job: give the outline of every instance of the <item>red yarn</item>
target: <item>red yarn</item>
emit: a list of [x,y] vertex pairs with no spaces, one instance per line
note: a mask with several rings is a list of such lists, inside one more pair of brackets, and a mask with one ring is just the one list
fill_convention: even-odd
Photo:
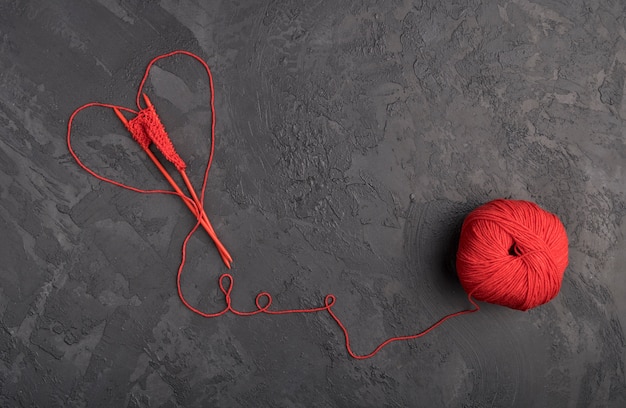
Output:
[[176,151],[172,142],[154,107],[151,103],[148,107],[140,110],[135,118],[127,122],[127,127],[137,142],[145,149],[152,141],[166,159],[172,163],[180,171],[186,170],[186,164]]
[[135,118],[128,120],[124,119],[125,121],[124,123],[126,127],[131,134],[133,138],[140,146],[145,152],[148,149],[152,142],[151,138],[149,134],[149,128],[143,124],[141,118],[146,116],[141,109]]
[[[186,259],[186,248],[194,232],[202,225],[214,240],[227,267],[232,260],[217,238],[203,210],[208,177],[214,154],[215,138],[215,114],[213,78],[208,65],[199,57],[187,51],[173,51],[150,60],[140,84],[136,99],[138,111],[114,105],[94,102],[83,105],[73,112],[68,122],[67,141],[69,152],[83,170],[101,180],[139,193],[160,193],[178,195],[197,217],[198,221],[183,241],[176,281],[179,298],[186,307],[197,315],[207,318],[214,318],[229,312],[239,316],[251,316],[259,314],[280,315],[325,312],[335,321],[343,333],[348,354],[355,359],[366,359],[372,357],[386,346],[394,342],[422,337],[450,318],[479,311],[479,307],[473,299],[478,299],[524,310],[552,299],[558,291],[562,275],[567,263],[567,240],[563,227],[555,216],[540,209],[532,203],[506,200],[497,200],[481,207],[468,216],[463,227],[457,262],[459,276],[473,307],[447,315],[419,333],[388,338],[367,354],[357,354],[352,349],[348,330],[333,309],[336,303],[336,297],[330,293],[325,297],[323,305],[307,309],[271,309],[273,298],[268,292],[260,292],[255,299],[256,309],[251,311],[240,311],[233,306],[231,295],[234,285],[234,277],[226,272],[218,277],[218,286],[224,297],[224,308],[214,312],[202,311],[188,302],[183,292],[181,281]],[[202,64],[209,78],[211,119],[210,150],[199,199],[196,195],[184,171],[184,162],[175,151],[155,110],[148,98],[144,95],[148,108],[140,107],[140,96],[151,67],[158,61],[175,55],[185,55],[193,58]],[[175,190],[148,190],[132,187],[100,175],[84,164],[72,147],[71,136],[72,125],[78,112],[91,107],[103,107],[113,109]],[[149,149],[151,140],[178,169],[193,197],[185,196],[167,171]],[[138,116],[134,119],[127,121],[120,111],[130,112]],[[511,247],[515,256],[508,255]]]
[[548,302],[556,296],[560,289],[564,272],[568,264],[568,241],[565,229],[557,216],[528,201],[499,199],[488,203],[478,208],[468,215],[463,224],[457,256],[457,272],[462,285],[467,293],[475,299],[520,310],[526,310]]

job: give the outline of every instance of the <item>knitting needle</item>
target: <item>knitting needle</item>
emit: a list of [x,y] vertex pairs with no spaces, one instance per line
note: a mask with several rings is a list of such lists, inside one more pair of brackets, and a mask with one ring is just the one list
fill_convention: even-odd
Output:
[[[196,192],[187,175],[185,169],[178,169],[179,173],[180,174],[196,205],[204,222],[213,230],[213,229],[200,200],[199,199]],[[142,93],[143,98],[148,108],[154,109],[153,105],[147,94]],[[229,261],[232,262],[232,259],[229,253],[226,250],[225,254]],[[217,239],[216,235],[213,239]]]
[[[218,239],[210,223],[207,222],[206,214],[198,209],[198,205],[196,202],[185,195],[166,169],[163,166],[155,155],[149,148],[145,148],[144,150],[151,160],[187,206],[194,216],[198,219],[205,230],[213,240],[225,265],[230,269],[230,263],[232,262],[232,258],[221,242]],[[128,121],[117,108],[112,108],[124,125],[128,126]]]

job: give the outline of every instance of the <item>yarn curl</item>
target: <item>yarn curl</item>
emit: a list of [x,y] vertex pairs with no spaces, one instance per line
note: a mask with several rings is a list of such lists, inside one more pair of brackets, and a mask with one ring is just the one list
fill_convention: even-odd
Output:
[[568,240],[565,228],[557,216],[528,201],[518,200],[498,199],[487,203],[477,208],[469,214],[463,222],[456,261],[457,273],[463,287],[469,296],[478,300],[524,311],[549,302],[559,293],[564,272],[568,264]]

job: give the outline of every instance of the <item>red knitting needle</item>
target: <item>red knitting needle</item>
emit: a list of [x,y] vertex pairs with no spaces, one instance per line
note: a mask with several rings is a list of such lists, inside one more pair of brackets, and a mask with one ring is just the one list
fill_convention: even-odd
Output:
[[[199,221],[205,230],[214,242],[225,265],[230,269],[232,261],[232,258],[226,249],[217,237],[208,219],[208,217],[204,211],[198,198],[185,172],[180,170],[181,175],[192,195],[193,200],[183,193],[181,189],[158,159],[150,149],[148,145],[143,149],[151,160],[187,206],[192,213]],[[116,114],[123,124],[128,127],[128,121],[118,108],[113,108]],[[147,97],[144,93],[144,98],[149,107],[153,106]]]
[[[179,173],[187,187],[204,221],[209,228],[213,231],[213,229],[209,220],[203,208],[202,203],[199,199],[194,188],[189,179],[186,173],[185,169],[178,168]],[[145,102],[148,107],[149,108],[154,110],[154,107],[146,93],[142,93]],[[228,264],[233,260],[223,246],[224,254],[228,259]],[[219,242],[215,233],[213,232],[211,237],[218,242]]]

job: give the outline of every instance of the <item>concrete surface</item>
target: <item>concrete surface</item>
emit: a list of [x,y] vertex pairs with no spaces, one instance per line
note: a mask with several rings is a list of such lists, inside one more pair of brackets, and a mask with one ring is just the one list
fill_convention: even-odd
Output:
[[[0,407],[626,407],[625,363],[626,283],[625,83],[626,69],[626,9],[622,1],[501,0],[497,1],[291,1],[95,0],[37,1],[1,0],[0,9]],[[570,262],[560,295],[550,303],[525,313],[487,304],[479,313],[454,319],[420,340],[393,344],[368,361],[348,357],[339,328],[327,315],[200,318],[187,311],[176,297],[175,280],[182,239],[195,220],[175,197],[137,195],[99,182],[81,171],[66,152],[65,131],[69,114],[81,104],[95,100],[131,106],[144,66],[152,57],[177,48],[199,53],[215,71],[218,146],[207,197],[207,211],[235,260],[233,301],[240,310],[253,309],[256,292],[272,292],[276,308],[318,306],[328,292],[338,297],[335,309],[349,328],[356,353],[366,353],[386,337],[417,332],[444,315],[469,306],[453,270],[455,244],[461,219],[475,206],[500,196],[533,200],[562,218],[571,239]],[[157,64],[146,87],[197,183],[207,154],[207,83],[198,64],[182,57]],[[75,127],[76,149],[88,164],[109,176],[142,187],[167,188],[110,111],[94,109],[80,116]],[[224,305],[215,281],[225,270],[207,236],[197,233],[191,241],[183,285],[190,300],[205,311],[218,310]]]

